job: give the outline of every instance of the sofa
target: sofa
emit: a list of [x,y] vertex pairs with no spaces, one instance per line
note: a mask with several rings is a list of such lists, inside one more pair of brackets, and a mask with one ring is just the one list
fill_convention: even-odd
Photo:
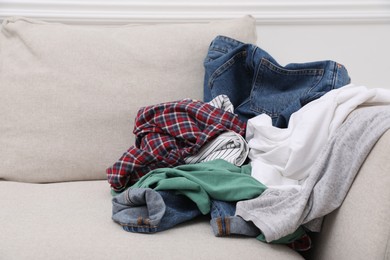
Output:
[[135,117],[139,107],[186,98],[201,100],[204,75],[203,61],[210,43],[217,35],[225,35],[254,45],[257,41],[255,20],[250,15],[241,18],[204,23],[107,25],[72,25],[34,20],[23,17],[4,18],[0,34],[0,119],[0,259],[253,259],[390,259],[390,150],[390,131],[386,132],[377,142],[361,167],[341,207],[325,217],[321,232],[312,234],[312,248],[307,252],[300,253],[285,245],[261,242],[251,237],[237,236],[215,237],[210,229],[209,216],[203,216],[156,234],[140,234],[127,232],[112,220],[112,196],[105,172],[134,142],[133,130]]

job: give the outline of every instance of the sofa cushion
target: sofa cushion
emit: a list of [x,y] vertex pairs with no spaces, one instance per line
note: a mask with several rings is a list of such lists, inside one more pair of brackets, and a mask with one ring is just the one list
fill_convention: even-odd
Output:
[[247,259],[303,259],[300,255],[286,246],[280,245],[268,245],[253,238],[241,237],[215,237],[209,223],[209,217],[202,217],[159,233],[151,234],[140,234],[127,232],[111,220],[111,197],[106,181],[94,181],[41,184],[37,184],[0,181],[0,206],[2,210],[0,216],[0,226],[0,258],[9,260],[38,259],[166,259]]
[[50,182],[80,180],[106,179],[105,169],[113,164],[134,141],[132,132],[135,115],[140,107],[184,98],[202,99],[202,90],[204,74],[203,61],[210,43],[217,35],[222,34],[253,44],[256,40],[255,22],[251,16],[237,19],[200,24],[189,24],[130,25],[118,26],[91,26],[69,25],[32,20],[24,18],[10,18],[4,20],[0,35],[0,160],[0,179],[29,182]]

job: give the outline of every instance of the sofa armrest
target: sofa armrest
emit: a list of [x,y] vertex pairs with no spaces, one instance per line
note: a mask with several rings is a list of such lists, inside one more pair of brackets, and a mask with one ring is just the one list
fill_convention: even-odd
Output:
[[325,217],[322,230],[315,239],[314,247],[309,259],[390,259],[390,187],[390,130],[388,130],[378,141],[366,159],[360,170],[341,207]]

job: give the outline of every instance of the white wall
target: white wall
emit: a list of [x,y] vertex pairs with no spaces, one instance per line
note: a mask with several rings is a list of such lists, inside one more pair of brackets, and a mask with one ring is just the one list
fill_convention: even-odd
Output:
[[390,24],[382,24],[370,23],[368,24],[337,24],[307,25],[262,25],[258,26],[258,45],[269,52],[277,60],[283,65],[292,62],[302,62],[329,59],[335,60],[347,67],[353,83],[363,85],[370,87],[379,87],[390,88]]
[[298,1],[284,0],[195,0],[191,1],[175,0],[145,0],[141,1],[119,0],[110,1],[92,0],[0,0],[0,19],[9,16],[25,16],[33,18],[70,23],[93,24],[117,24],[133,22],[142,23],[169,22],[205,22],[210,20],[234,18],[247,14],[253,15],[257,19],[258,33],[258,45],[269,52],[281,65],[292,62],[302,62],[327,59],[335,60],[345,65],[349,71],[353,82],[371,87],[383,87],[390,88],[390,84],[387,76],[390,72],[390,0],[302,0]]
[[158,21],[170,22],[175,21],[204,21],[212,19],[223,19],[241,16],[245,14],[251,14],[258,20],[259,24],[283,24],[300,23],[307,24],[317,23],[374,22],[390,22],[390,0],[300,0],[296,1],[290,0],[194,0],[190,1],[176,0],[56,0],[0,0],[0,17],[15,15],[20,15],[57,21],[91,23],[119,23],[129,21],[153,22]]

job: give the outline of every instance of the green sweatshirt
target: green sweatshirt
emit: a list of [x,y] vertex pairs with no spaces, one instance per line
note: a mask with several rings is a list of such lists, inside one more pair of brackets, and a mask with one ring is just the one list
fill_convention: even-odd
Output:
[[251,176],[251,166],[249,165],[238,167],[222,159],[216,160],[202,163],[182,165],[174,168],[162,168],[156,169],[150,172],[133,185],[132,188],[151,188],[157,190],[175,190],[178,194],[182,194],[186,196],[196,203],[200,211],[204,214],[210,213],[210,199],[214,199],[226,201],[238,201],[250,199],[258,197],[267,187],[262,184]]

